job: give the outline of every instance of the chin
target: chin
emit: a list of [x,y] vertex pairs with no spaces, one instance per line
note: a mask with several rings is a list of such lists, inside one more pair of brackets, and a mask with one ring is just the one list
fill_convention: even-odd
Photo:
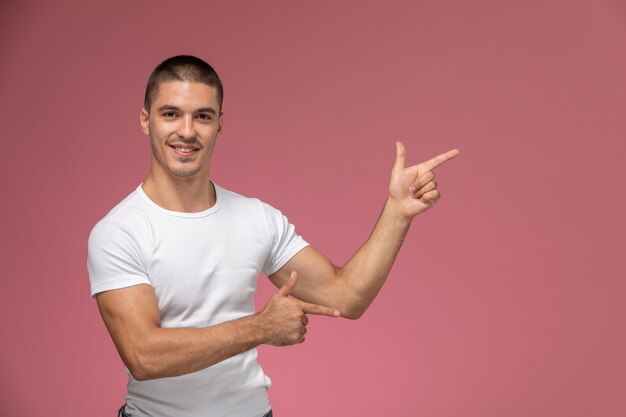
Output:
[[200,171],[200,169],[195,170],[183,169],[170,169],[168,170],[170,174],[176,177],[186,178],[196,176]]

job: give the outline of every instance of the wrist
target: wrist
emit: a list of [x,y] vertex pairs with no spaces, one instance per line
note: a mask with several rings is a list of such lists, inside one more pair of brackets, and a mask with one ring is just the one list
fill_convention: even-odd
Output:
[[265,344],[269,344],[270,338],[266,322],[266,320],[263,310],[249,317],[250,321],[250,330],[255,340],[258,345]]
[[396,223],[402,226],[408,227],[415,215],[410,214],[406,214],[406,212],[401,201],[391,196],[389,196],[385,204],[383,212],[388,216]]
[[231,323],[237,327],[239,333],[237,337],[240,341],[250,345],[249,348],[255,347],[262,344],[266,344],[267,338],[262,319],[259,317],[259,313],[252,315],[243,317],[230,323]]

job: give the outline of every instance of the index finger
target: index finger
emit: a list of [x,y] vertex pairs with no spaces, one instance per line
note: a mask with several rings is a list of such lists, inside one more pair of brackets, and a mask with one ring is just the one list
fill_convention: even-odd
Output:
[[336,309],[324,306],[303,302],[301,300],[300,305],[306,314],[323,315],[334,317],[340,316],[340,312]]
[[458,149],[454,149],[447,152],[441,154],[427,161],[420,164],[424,169],[426,171],[430,171],[436,167],[457,156],[460,152]]

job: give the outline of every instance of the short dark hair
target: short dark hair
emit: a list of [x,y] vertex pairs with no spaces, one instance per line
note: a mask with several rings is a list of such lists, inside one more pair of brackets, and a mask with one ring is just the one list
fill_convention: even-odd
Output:
[[169,58],[160,63],[151,74],[146,87],[144,103],[145,108],[149,111],[151,105],[155,98],[160,84],[167,81],[176,81],[199,82],[210,86],[216,88],[219,105],[221,110],[223,98],[223,87],[220,78],[214,69],[207,63],[201,59],[190,55],[177,55]]

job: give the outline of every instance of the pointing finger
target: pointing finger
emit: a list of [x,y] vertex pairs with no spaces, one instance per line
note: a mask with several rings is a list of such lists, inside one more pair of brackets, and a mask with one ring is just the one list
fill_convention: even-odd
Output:
[[458,155],[461,152],[457,149],[454,149],[447,152],[441,154],[427,161],[420,164],[424,171],[429,171],[451,159]]
[[300,302],[300,305],[306,314],[323,315],[334,317],[340,317],[340,312],[336,309],[319,305],[302,302]]
[[399,170],[404,169],[405,165],[406,153],[406,151],[402,142],[398,141],[396,143],[396,158],[394,166],[395,171]]
[[287,297],[291,292],[295,286],[297,282],[297,274],[294,270],[290,276],[286,283],[282,286],[278,292],[278,295],[281,296]]

